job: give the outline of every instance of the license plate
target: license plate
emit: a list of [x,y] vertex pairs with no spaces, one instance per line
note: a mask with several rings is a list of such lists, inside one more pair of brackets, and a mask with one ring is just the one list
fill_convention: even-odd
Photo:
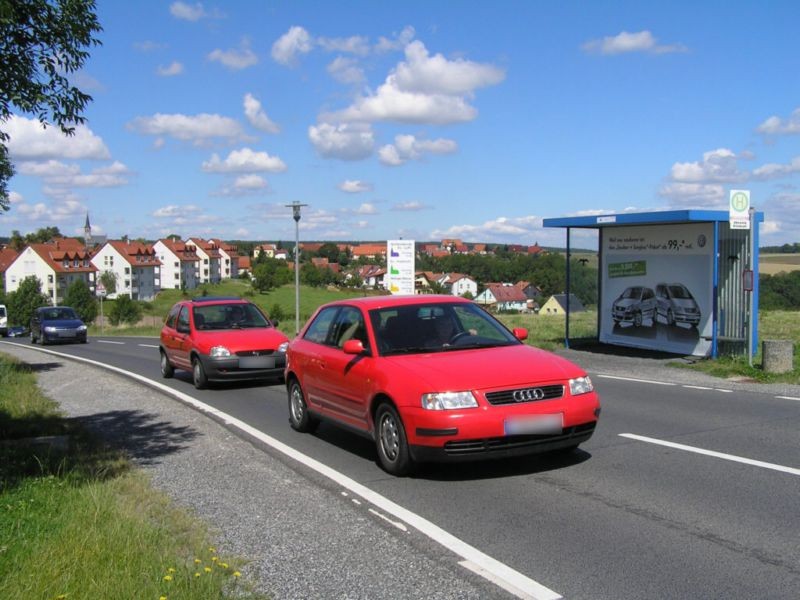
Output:
[[58,337],[65,338],[71,338],[76,336],[76,332],[72,330],[61,330],[57,332]]
[[255,356],[253,357],[241,357],[239,360],[239,368],[244,369],[258,369],[275,368],[275,359],[271,356]]
[[563,414],[554,414],[532,415],[521,417],[516,417],[505,419],[505,435],[512,435],[535,434],[560,434],[563,429]]

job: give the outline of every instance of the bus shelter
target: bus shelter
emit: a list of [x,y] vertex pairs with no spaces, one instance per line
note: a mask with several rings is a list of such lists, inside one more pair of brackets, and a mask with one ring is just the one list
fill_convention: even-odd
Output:
[[[720,354],[747,354],[749,338],[751,352],[756,352],[758,336],[758,224],[763,222],[764,214],[755,211],[749,229],[731,229],[728,211],[678,210],[544,219],[544,227],[566,228],[567,266],[566,281],[568,298],[571,291],[570,273],[571,235],[573,229],[598,229],[598,303],[597,334],[600,342],[691,355],[716,357]],[[565,344],[569,347],[569,305],[567,305]]]

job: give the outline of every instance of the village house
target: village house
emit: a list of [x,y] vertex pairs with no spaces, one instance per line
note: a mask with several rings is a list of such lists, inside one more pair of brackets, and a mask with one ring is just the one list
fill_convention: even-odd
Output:
[[499,312],[506,311],[526,311],[528,308],[528,303],[525,294],[517,287],[510,283],[489,283],[485,289],[475,297],[475,302],[484,306],[490,307]]
[[8,268],[19,255],[19,252],[10,247],[3,247],[0,251],[0,279],[5,283],[5,273]]
[[365,258],[370,260],[385,259],[387,249],[385,244],[360,244],[352,247],[352,255],[354,259]]
[[185,242],[194,246],[200,262],[199,277],[200,283],[210,283],[214,284],[221,282],[221,255],[218,247],[211,241],[206,241],[201,238],[190,238]]
[[478,293],[478,285],[476,281],[467,275],[458,273],[446,273],[441,275],[437,282],[444,287],[447,293],[456,296],[464,296],[467,292],[474,298]]
[[249,278],[252,274],[252,264],[250,256],[238,256],[238,272],[240,277],[245,275]]
[[199,259],[194,246],[180,240],[170,238],[159,240],[152,246],[161,263],[160,274],[160,289],[195,289],[199,284]]
[[217,247],[221,258],[220,267],[220,275],[222,279],[238,278],[238,249],[235,245],[229,244],[219,239],[210,239],[209,241]]
[[[548,299],[542,306],[540,310],[540,314],[555,315],[561,315],[566,314],[567,304],[567,294],[555,294]],[[575,294],[569,294],[569,309],[570,313],[581,312],[586,310],[582,303]]]
[[99,273],[109,272],[113,273],[116,279],[116,292],[107,294],[109,298],[116,298],[123,295],[128,296],[134,300],[153,300],[160,289],[160,270],[161,264],[152,245],[145,244],[128,240],[109,240],[97,249],[91,258],[91,262]]
[[82,242],[73,238],[57,238],[51,242],[40,244],[31,244],[25,247],[7,267],[5,273],[5,293],[15,292],[23,280],[33,275],[39,280],[42,293],[49,297],[54,305],[61,303],[70,285],[80,278],[85,282],[92,293],[94,293],[96,269],[91,262],[91,255]]

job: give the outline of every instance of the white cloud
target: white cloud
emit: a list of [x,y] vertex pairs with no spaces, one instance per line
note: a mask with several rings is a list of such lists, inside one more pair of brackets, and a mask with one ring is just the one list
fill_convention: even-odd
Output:
[[407,46],[415,37],[415,29],[411,26],[407,26],[400,32],[395,34],[390,38],[381,36],[378,43],[375,47],[376,52],[386,52],[398,50],[401,50]]
[[796,240],[796,231],[800,230],[800,193],[780,193],[766,201],[763,207],[765,215],[770,219],[762,223],[761,231],[762,235],[774,235],[783,242]]
[[244,113],[249,123],[255,128],[261,131],[268,133],[276,134],[280,132],[279,126],[272,121],[263,109],[261,103],[252,94],[247,93],[244,98]]
[[387,77],[384,83],[374,92],[357,98],[350,107],[337,112],[321,115],[320,120],[330,122],[365,122],[388,121],[439,125],[470,121],[477,117],[477,111],[469,102],[478,88],[499,84],[505,77],[505,71],[494,66],[463,60],[448,60],[439,54],[431,57],[423,44],[415,40],[406,47],[406,61],[400,63]]
[[412,41],[405,49],[406,61],[399,64],[395,69],[397,88],[405,91],[432,94],[460,95],[472,94],[476,89],[499,84],[505,77],[505,71],[490,64],[482,64],[460,59],[448,60],[440,54],[431,56],[422,41]]
[[23,162],[19,164],[18,169],[21,175],[40,177],[48,187],[50,195],[62,197],[68,189],[79,187],[88,188],[96,188],[119,187],[127,184],[130,172],[125,165],[117,161],[106,167],[101,167],[93,170],[87,174],[82,174],[79,166],[75,164],[68,165],[59,161],[51,160],[43,162]]
[[297,62],[297,55],[306,54],[313,49],[313,42],[308,31],[301,27],[297,26],[293,26],[273,44],[271,52],[272,58],[280,64],[287,66],[292,66]]
[[250,48],[249,40],[245,39],[240,44],[240,48],[226,50],[216,49],[209,53],[207,57],[209,60],[220,63],[226,67],[233,70],[241,70],[256,65],[259,61],[258,57]]
[[10,191],[8,195],[9,200],[10,204],[18,204],[24,202],[24,197],[19,193],[15,191]]
[[676,182],[664,184],[660,189],[659,194],[666,198],[672,207],[689,208],[695,208],[699,206],[708,207],[717,207],[725,205],[726,201],[725,190],[725,186],[718,184],[696,183],[687,183]]
[[390,166],[398,166],[404,164],[410,160],[420,160],[424,154],[450,154],[456,152],[458,148],[457,143],[452,140],[441,138],[434,140],[418,140],[414,135],[397,135],[393,145],[386,145],[379,149],[378,153],[381,163]]
[[373,187],[370,183],[359,180],[345,180],[338,185],[338,188],[342,191],[348,193],[360,193],[372,191]]
[[241,125],[235,120],[215,114],[201,114],[192,116],[180,114],[164,114],[158,113],[150,117],[137,117],[127,125],[128,128],[143,135],[166,136],[183,141],[191,142],[199,146],[205,145],[214,139],[221,138],[231,142],[245,139]]
[[638,52],[657,54],[688,52],[687,47],[681,44],[659,45],[656,39],[650,31],[644,30],[636,33],[631,33],[624,31],[615,36],[609,36],[596,40],[592,40],[583,44],[582,48],[585,52],[609,55]]
[[790,163],[786,164],[777,164],[771,163],[763,165],[753,171],[754,178],[758,180],[771,180],[789,176],[800,172],[800,156],[792,159]]
[[776,116],[772,116],[767,119],[757,128],[757,132],[770,135],[791,134],[800,134],[800,107],[793,111],[788,119],[784,120]]
[[418,211],[431,209],[432,207],[427,206],[422,203],[418,201],[409,201],[411,202],[399,203],[392,206],[391,210],[395,211],[406,212],[418,212]]
[[152,216],[158,218],[172,218],[195,214],[201,212],[201,209],[195,205],[185,205],[181,206],[175,205],[167,205],[169,206],[162,207],[156,210],[152,213]]
[[202,3],[196,3],[192,5],[181,1],[175,1],[170,6],[170,13],[176,18],[192,22],[196,22],[205,18],[220,18],[223,16],[219,11],[215,10],[210,12],[206,10]]
[[368,125],[355,123],[334,125],[327,123],[322,123],[317,126],[310,126],[308,131],[309,139],[319,154],[326,158],[335,158],[343,160],[360,160],[371,155],[374,148],[374,134]]
[[159,76],[167,77],[176,76],[182,74],[184,70],[183,64],[177,61],[173,61],[169,66],[162,66],[160,64],[156,71]]
[[73,136],[65,136],[57,126],[42,127],[38,120],[25,118],[12,115],[5,124],[6,133],[10,136],[8,144],[9,152],[13,160],[80,159],[105,160],[110,159],[110,152],[101,138],[97,136],[86,125],[77,125]]
[[363,69],[357,66],[357,62],[353,59],[339,56],[327,66],[327,71],[335,80],[345,84],[360,84],[364,82],[366,78]]
[[377,208],[371,203],[362,203],[359,208],[355,212],[355,214],[362,215],[373,215],[378,214]]
[[243,191],[256,191],[268,188],[268,182],[261,176],[253,174],[248,174],[237,177],[234,183],[234,188]]
[[543,230],[541,217],[531,216],[512,218],[501,217],[478,225],[457,225],[444,230],[435,230],[430,233],[431,237],[435,239],[448,238],[458,238],[468,240],[479,240],[491,242],[504,241],[504,242],[513,241],[520,243],[532,244],[537,237],[541,237]]
[[316,40],[317,44],[325,51],[352,54],[359,56],[364,56],[368,55],[370,50],[367,38],[360,36],[352,36],[348,38],[329,38],[321,37]]
[[274,157],[265,152],[257,152],[245,147],[239,150],[234,150],[223,161],[215,152],[210,159],[202,164],[203,171],[211,173],[242,173],[271,172],[276,173],[285,171],[288,166],[278,157]]
[[738,182],[747,179],[747,174],[738,168],[738,157],[733,151],[723,148],[703,153],[703,160],[701,161],[674,164],[671,170],[671,180],[681,182]]

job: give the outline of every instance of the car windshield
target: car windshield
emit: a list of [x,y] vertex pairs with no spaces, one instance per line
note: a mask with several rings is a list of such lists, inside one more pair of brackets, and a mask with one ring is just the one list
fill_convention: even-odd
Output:
[[632,287],[625,290],[621,297],[621,298],[626,299],[637,299],[641,296],[641,292],[642,288],[640,287]]
[[255,305],[246,303],[213,304],[193,306],[193,312],[195,328],[199,330],[227,330],[236,329],[267,328],[272,326],[266,318]]
[[511,345],[521,343],[503,325],[475,304],[461,304],[441,302],[436,303],[389,307],[370,311],[370,318],[381,355],[385,356],[393,355],[481,348]]
[[676,285],[669,286],[671,296],[676,299],[688,299],[693,298],[689,292],[685,287]]
[[78,317],[72,308],[64,307],[55,307],[43,311],[42,318],[44,320],[75,319],[78,319]]

